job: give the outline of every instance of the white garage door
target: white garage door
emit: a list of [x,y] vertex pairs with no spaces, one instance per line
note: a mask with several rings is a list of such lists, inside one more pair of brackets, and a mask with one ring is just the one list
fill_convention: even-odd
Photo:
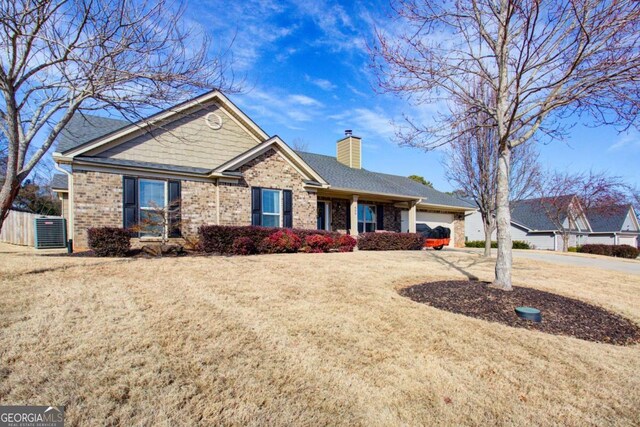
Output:
[[[449,246],[454,248],[454,215],[446,213],[438,213],[422,211],[417,211],[417,223],[424,223],[433,228],[439,226],[448,227],[451,231],[451,238]],[[404,209],[401,213],[401,226],[403,232],[407,232],[409,227],[408,222],[408,211]]]
[[635,247],[637,247],[637,240],[636,236],[619,236],[618,239],[619,244],[623,245],[629,245]]

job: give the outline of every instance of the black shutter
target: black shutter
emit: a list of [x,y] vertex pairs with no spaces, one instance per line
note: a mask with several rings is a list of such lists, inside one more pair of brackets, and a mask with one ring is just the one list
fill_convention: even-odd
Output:
[[292,190],[283,190],[283,228],[292,228],[293,224],[292,217],[293,219],[292,210]]
[[252,213],[251,216],[252,226],[260,226],[261,224],[262,205],[261,200],[261,187],[252,187],[251,192]]
[[350,234],[351,226],[351,205],[349,201],[347,201],[346,204],[346,230],[347,234]]
[[168,205],[169,211],[168,225],[169,229],[168,231],[169,237],[181,237],[181,181],[168,181]]
[[[129,229],[138,225],[138,193],[137,178],[133,177],[123,176],[123,228]],[[138,236],[138,232],[131,232],[131,236]]]
[[383,205],[377,205],[376,209],[377,213],[377,222],[376,229],[379,230],[384,230],[384,209]]

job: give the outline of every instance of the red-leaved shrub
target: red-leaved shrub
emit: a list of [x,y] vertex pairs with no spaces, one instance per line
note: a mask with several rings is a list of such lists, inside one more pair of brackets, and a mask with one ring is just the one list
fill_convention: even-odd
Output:
[[316,234],[312,234],[305,237],[304,241],[305,243],[304,247],[306,250],[306,252],[315,253],[325,253],[330,251],[334,245],[334,240],[331,236],[327,235]]
[[263,239],[259,247],[259,253],[290,253],[297,252],[302,245],[302,240],[292,231],[288,229],[281,229]]
[[254,242],[251,238],[247,237],[238,237],[233,241],[232,248],[232,253],[235,255],[249,255],[256,254],[257,250],[256,246]]
[[334,248],[338,249],[339,252],[352,252],[357,244],[357,240],[349,235],[342,235],[334,240]]

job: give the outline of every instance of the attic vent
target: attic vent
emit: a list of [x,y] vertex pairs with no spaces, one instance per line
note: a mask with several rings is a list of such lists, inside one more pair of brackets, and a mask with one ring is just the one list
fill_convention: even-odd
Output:
[[35,249],[62,248],[66,247],[66,220],[62,218],[42,217],[40,218],[35,218]]

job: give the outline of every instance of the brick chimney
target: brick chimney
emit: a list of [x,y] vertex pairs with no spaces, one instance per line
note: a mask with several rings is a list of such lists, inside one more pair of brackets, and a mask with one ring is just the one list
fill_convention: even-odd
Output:
[[357,169],[361,169],[361,138],[353,135],[351,130],[345,130],[345,137],[337,142],[337,153],[336,157],[339,162],[349,167]]

